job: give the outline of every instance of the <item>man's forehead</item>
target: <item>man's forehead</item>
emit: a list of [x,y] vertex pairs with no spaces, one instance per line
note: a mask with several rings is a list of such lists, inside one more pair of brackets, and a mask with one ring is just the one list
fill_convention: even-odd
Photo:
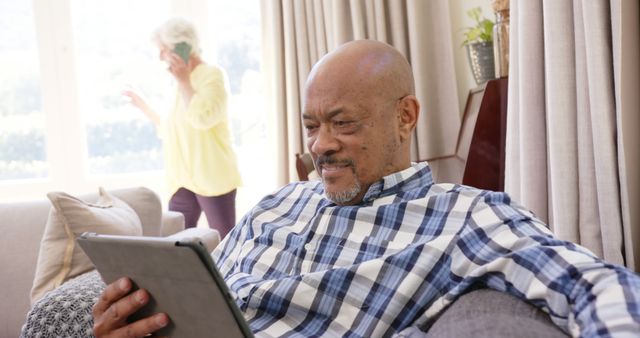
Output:
[[328,120],[340,115],[346,111],[343,106],[337,106],[326,110],[320,109],[316,110],[312,109],[304,111],[302,115],[303,120],[318,120],[316,119],[324,120]]
[[305,94],[303,98],[303,113],[315,115],[316,114],[322,113],[326,114],[327,112],[335,110],[339,108],[344,108],[345,104],[349,104],[349,100],[346,88],[343,87],[337,84],[334,86],[328,85],[326,86],[316,82],[309,84],[305,91]]

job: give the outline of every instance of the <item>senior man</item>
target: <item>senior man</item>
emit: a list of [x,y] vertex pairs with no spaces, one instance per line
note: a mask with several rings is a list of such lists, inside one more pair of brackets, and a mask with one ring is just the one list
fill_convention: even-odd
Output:
[[[640,332],[640,278],[625,268],[604,262],[582,247],[555,238],[543,223],[504,194],[451,184],[434,184],[428,164],[410,162],[410,139],[418,118],[419,103],[415,96],[413,77],[408,62],[398,51],[383,43],[363,40],[348,43],[323,57],[313,68],[306,83],[303,118],[308,138],[308,147],[322,181],[293,183],[266,197],[246,215],[214,252],[215,260],[252,330],[259,336],[391,336],[412,326],[428,323],[465,292],[480,287],[502,291],[524,300],[547,312],[556,325],[575,336],[631,336]],[[123,320],[150,299],[144,289],[130,294],[130,280],[122,279],[107,287],[94,309],[95,333],[98,337],[122,334],[144,336],[167,324],[170,318],[160,313],[129,325]]]

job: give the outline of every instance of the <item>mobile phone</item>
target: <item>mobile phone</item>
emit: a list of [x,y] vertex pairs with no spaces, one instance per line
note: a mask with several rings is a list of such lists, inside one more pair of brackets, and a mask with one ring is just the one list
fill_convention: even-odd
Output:
[[185,63],[188,63],[189,58],[192,47],[188,43],[184,42],[180,42],[175,45],[173,52],[183,59]]

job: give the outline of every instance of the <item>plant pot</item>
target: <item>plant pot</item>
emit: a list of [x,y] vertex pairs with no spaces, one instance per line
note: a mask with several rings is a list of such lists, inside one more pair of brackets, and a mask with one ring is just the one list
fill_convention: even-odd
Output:
[[493,42],[477,42],[475,43],[471,43],[466,45],[468,57],[472,72],[475,80],[478,85],[480,85],[487,81],[495,78]]

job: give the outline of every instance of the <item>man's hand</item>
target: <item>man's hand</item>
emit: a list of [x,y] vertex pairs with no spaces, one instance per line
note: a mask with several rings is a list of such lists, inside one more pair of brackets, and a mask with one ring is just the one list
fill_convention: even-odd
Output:
[[127,323],[127,318],[146,304],[149,300],[149,295],[147,291],[142,289],[136,291],[130,294],[132,283],[128,278],[121,278],[107,286],[94,306],[92,311],[94,322],[93,333],[97,338],[108,337],[144,337],[152,333],[165,326],[169,323],[169,319],[166,314],[160,313],[137,321],[131,324]]

